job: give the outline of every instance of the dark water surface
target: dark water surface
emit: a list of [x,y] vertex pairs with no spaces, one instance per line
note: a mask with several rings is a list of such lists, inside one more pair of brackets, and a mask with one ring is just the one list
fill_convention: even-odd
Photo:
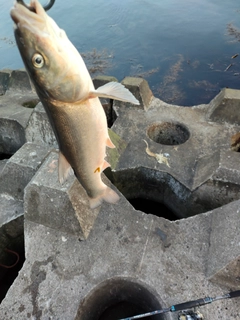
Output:
[[[81,53],[93,77],[98,74],[114,75],[120,81],[126,76],[137,76],[144,77],[148,82],[154,94],[166,102],[183,105],[194,105],[209,102],[223,87],[240,88],[240,56],[230,58],[240,52],[240,0],[234,0],[104,0],[57,0],[49,13],[60,27],[64,29],[73,43]],[[0,69],[6,68],[15,69],[23,67],[20,56],[16,47],[12,28],[13,24],[9,15],[13,0],[0,0]]]

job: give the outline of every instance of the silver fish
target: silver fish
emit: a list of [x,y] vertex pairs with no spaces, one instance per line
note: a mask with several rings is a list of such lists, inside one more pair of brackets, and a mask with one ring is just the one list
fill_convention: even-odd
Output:
[[115,204],[119,198],[118,194],[103,183],[101,177],[102,171],[110,165],[105,161],[106,147],[115,148],[108,135],[106,116],[98,97],[105,97],[130,102],[134,104],[139,104],[138,100],[122,85],[115,82],[111,82],[95,90],[93,83],[82,57],[70,41],[63,30],[59,28],[53,19],[49,17],[37,0],[32,0],[29,5],[31,10],[19,3],[15,3],[10,13],[15,25],[15,36],[17,45],[28,73],[48,116],[59,145],[59,161],[58,168],[59,180],[62,184],[73,170],[75,175],[86,191],[90,201],[90,207],[95,208],[101,204],[103,200]]

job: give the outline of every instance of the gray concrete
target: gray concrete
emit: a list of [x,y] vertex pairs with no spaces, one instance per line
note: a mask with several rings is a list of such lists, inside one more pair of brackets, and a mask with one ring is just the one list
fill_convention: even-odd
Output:
[[24,190],[27,185],[34,175],[47,155],[49,151],[46,147],[28,143],[26,143],[6,162],[0,173],[0,200],[1,198],[0,207],[0,227],[6,223],[10,221],[15,219],[23,214],[23,198]]
[[[84,319],[84,299],[101,284],[112,279],[126,279],[140,283],[153,291],[163,307],[204,296],[214,296],[226,291],[239,288],[240,282],[235,278],[233,283],[224,283],[224,287],[210,281],[210,264],[214,265],[214,272],[227,266],[228,261],[239,255],[240,236],[238,232],[233,235],[232,231],[239,229],[239,215],[236,210],[240,205],[239,201],[208,213],[199,215],[195,217],[172,222],[136,211],[129,204],[123,197],[116,206],[102,205],[93,229],[86,241],[80,242],[78,236],[65,233],[25,219],[25,233],[26,255],[27,259],[17,279],[8,292],[7,296],[1,305],[0,314],[1,319],[24,319]],[[225,301],[221,301],[199,308],[204,315],[206,319],[238,319],[239,311],[239,299]],[[221,245],[223,252],[219,253],[220,247],[216,246],[219,239],[219,233],[224,229],[228,236],[226,240],[231,242],[229,248],[232,252],[226,256],[225,243],[223,238]],[[229,221],[229,209],[234,220],[238,224],[233,226]],[[221,230],[218,229],[221,220]],[[168,314],[165,319],[171,319]]]
[[223,123],[235,124],[239,124],[240,122],[240,117],[239,113],[240,109],[239,101],[240,97],[240,91],[238,90],[231,89],[227,88],[224,88],[212,101],[209,106],[207,114],[207,118],[211,121]]
[[24,189],[39,168],[49,151],[49,149],[44,146],[42,146],[30,143],[26,143],[7,161],[0,175],[0,193],[6,193],[19,200],[23,200]]
[[26,134],[25,130],[30,116],[33,110],[31,107],[35,106],[39,100],[35,93],[31,87],[28,76],[24,70],[17,70],[13,71],[9,70],[4,71],[0,71],[0,91],[3,94],[0,98],[0,153],[13,154],[26,142]]
[[[127,77],[125,77],[121,83],[128,89],[129,89],[138,100],[141,104],[139,106],[135,105],[135,108],[140,108],[146,110],[148,110],[149,107],[153,97],[153,95],[150,89],[146,80],[141,78]],[[123,103],[119,101],[116,104],[127,107],[132,106],[130,103]]]
[[[229,291],[240,289],[240,240],[239,197],[240,175],[239,168],[240,154],[231,150],[231,138],[240,131],[240,123],[236,121],[222,121],[223,105],[233,98],[235,112],[240,104],[236,90],[220,93],[210,104],[186,108],[167,104],[153,97],[147,84],[143,79],[127,78],[122,81],[141,101],[140,107],[116,102],[106,101],[117,118],[109,134],[118,148],[108,151],[108,158],[114,170],[105,172],[118,189],[120,200],[116,205],[104,204],[93,212],[89,208],[85,192],[74,177],[70,177],[64,185],[59,185],[57,177],[57,150],[50,152],[56,143],[41,104],[36,107],[22,126],[24,139],[20,144],[30,140],[1,168],[0,196],[8,200],[0,211],[4,228],[15,220],[9,217],[16,200],[23,204],[22,191],[24,187],[24,228],[26,260],[17,278],[0,306],[0,319],[32,319],[95,320],[106,307],[123,299],[148,305],[153,309],[207,296],[215,296]],[[135,210],[120,192],[129,198],[142,197],[165,203],[183,220],[171,221]],[[205,319],[239,319],[239,299],[219,301],[199,308]],[[3,102],[7,95],[14,101],[19,98],[8,89],[12,72],[2,75]],[[14,183],[9,170],[9,185],[5,173],[8,166],[14,169],[16,175],[24,171],[23,163],[29,175],[27,179],[18,178],[19,182]],[[178,315],[172,313],[155,319],[176,320]],[[9,133],[10,140],[14,145],[13,133]],[[20,90],[17,82],[13,85]],[[105,183],[111,183],[104,177]],[[147,141],[149,150],[146,145],[143,139]],[[38,155],[33,157],[33,151]]]
[[38,103],[31,114],[25,131],[26,133],[26,140],[29,142],[37,144],[44,145],[57,148],[58,147],[56,139],[45,111],[43,105],[40,103]]

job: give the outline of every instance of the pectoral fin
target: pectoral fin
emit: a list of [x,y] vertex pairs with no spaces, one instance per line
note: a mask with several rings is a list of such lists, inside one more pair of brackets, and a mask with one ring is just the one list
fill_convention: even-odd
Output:
[[120,83],[116,82],[110,82],[100,87],[96,90],[90,92],[89,94],[89,98],[101,97],[113,99],[123,101],[129,102],[133,104],[139,105],[139,101],[133,96],[133,94]]
[[59,151],[58,169],[58,173],[59,181],[62,185],[70,175],[73,174],[73,170],[71,166],[63,154]]

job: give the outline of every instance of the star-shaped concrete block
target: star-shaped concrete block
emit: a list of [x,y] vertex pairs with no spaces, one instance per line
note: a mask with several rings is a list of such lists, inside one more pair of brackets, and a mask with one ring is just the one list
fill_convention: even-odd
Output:
[[[49,155],[33,178],[25,189],[25,195],[24,199],[25,209],[25,219],[60,231],[63,232],[77,235],[82,240],[87,239],[102,206],[95,209],[90,209],[87,194],[74,175],[68,178],[66,182],[62,185],[58,182],[58,152],[54,151],[49,154]],[[103,180],[107,185],[109,182],[103,175]]]
[[[164,180],[164,185],[176,190],[172,191],[186,194],[181,196],[187,201],[196,193],[202,192],[200,187],[211,180],[217,170],[221,167],[220,156],[223,151],[229,151],[234,158],[239,158],[239,155],[231,150],[231,137],[235,134],[240,131],[239,125],[234,124],[214,122],[209,120],[209,108],[216,100],[219,104],[220,98],[224,96],[220,92],[219,97],[208,105],[201,105],[193,107],[185,107],[170,105],[154,97],[149,101],[149,105],[142,108],[136,107],[132,105],[127,105],[114,101],[114,107],[117,115],[117,119],[112,128],[123,140],[127,142],[127,146],[120,158],[114,174],[115,177],[114,182],[126,196],[130,198],[145,192],[147,188],[147,183],[155,187],[160,187]],[[145,177],[144,192],[140,186],[132,194],[131,187],[127,181],[124,187],[121,175],[126,178],[124,173],[128,172],[127,177],[132,171],[141,172],[146,171]],[[137,96],[141,96],[141,94],[136,94],[136,90],[141,90],[141,87],[136,87],[133,93]],[[199,208],[199,212],[203,212],[203,208]],[[163,200],[166,202],[166,193]],[[135,178],[130,178],[132,183]],[[151,92],[146,95],[151,96]],[[145,87],[144,92],[148,91]],[[194,197],[198,199],[199,195]],[[197,201],[193,199],[190,201]]]

